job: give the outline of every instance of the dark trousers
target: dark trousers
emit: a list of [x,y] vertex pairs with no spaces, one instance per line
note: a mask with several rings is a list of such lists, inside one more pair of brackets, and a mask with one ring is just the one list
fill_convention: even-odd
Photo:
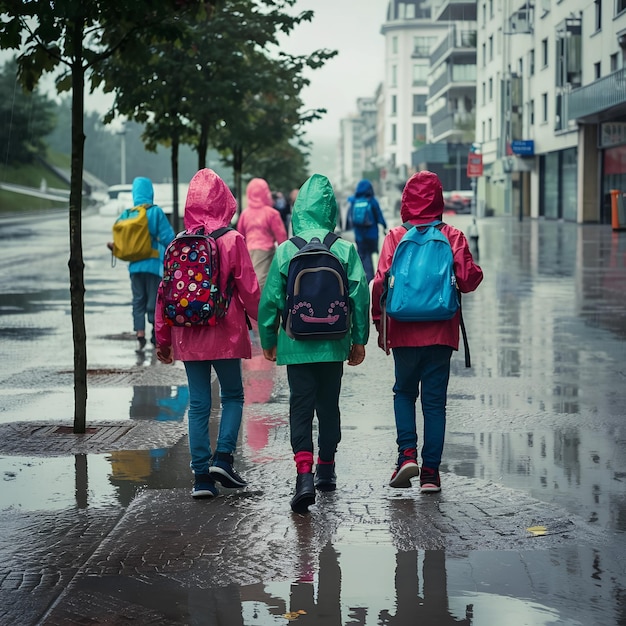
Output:
[[318,455],[324,461],[332,461],[341,438],[339,400],[343,371],[343,362],[321,362],[307,364],[287,365],[287,372],[290,389],[290,433],[291,443],[294,454],[301,451],[314,452],[312,431],[315,412],[318,419]]

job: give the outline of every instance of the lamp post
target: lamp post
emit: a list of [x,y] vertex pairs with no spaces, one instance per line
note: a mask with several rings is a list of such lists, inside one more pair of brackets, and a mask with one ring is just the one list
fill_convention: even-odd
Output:
[[120,147],[121,151],[120,156],[120,167],[121,171],[120,182],[122,184],[126,184],[126,157],[125,138],[126,130],[123,122],[121,128],[117,133],[121,137]]

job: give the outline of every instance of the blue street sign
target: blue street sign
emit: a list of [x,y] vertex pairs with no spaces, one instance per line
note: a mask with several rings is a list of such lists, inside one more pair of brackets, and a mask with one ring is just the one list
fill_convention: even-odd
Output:
[[511,143],[511,149],[514,154],[522,156],[534,156],[534,140],[513,140]]

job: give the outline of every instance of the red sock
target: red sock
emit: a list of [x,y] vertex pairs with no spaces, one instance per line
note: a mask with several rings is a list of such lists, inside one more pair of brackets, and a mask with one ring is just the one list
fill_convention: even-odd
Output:
[[308,451],[300,451],[295,453],[294,458],[297,468],[297,473],[301,474],[304,473],[311,473],[313,465],[313,453]]

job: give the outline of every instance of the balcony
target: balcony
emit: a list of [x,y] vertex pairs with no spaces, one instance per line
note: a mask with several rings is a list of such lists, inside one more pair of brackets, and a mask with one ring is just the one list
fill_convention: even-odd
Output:
[[447,112],[444,116],[431,116],[431,133],[433,142],[439,142],[454,137],[463,142],[470,143],[474,140],[475,130],[475,113],[457,111],[452,113]]
[[445,0],[437,7],[433,8],[433,21],[475,21],[477,18],[477,2],[469,0]]
[[454,54],[455,58],[462,57],[469,57],[475,59],[476,51],[477,31],[473,29],[461,29],[453,28],[437,46],[430,56],[430,63],[431,67],[436,67],[442,60]]
[[573,90],[568,96],[567,115],[569,120],[573,121],[577,120],[587,122],[599,121],[603,120],[603,114],[614,108],[626,109],[626,67],[583,87]]
[[440,71],[436,72],[433,81],[429,87],[429,98],[431,99],[436,96],[440,95],[445,91],[449,92],[454,90],[475,93],[476,87],[476,65],[453,65],[447,66]]

